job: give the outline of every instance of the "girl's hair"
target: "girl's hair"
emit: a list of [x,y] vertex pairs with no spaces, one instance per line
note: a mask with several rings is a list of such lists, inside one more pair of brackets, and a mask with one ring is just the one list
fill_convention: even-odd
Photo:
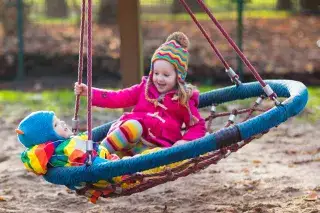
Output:
[[179,103],[185,106],[187,106],[188,102],[192,95],[195,89],[195,86],[188,84],[184,82],[183,83],[177,80],[178,93],[178,97]]
[[[179,81],[179,78],[177,78],[178,96],[179,103],[180,103],[185,106],[187,106],[188,102],[192,95],[195,88],[195,87],[190,84],[188,84],[183,81]],[[177,42],[180,45],[187,50],[188,50],[190,46],[190,42],[188,38],[184,33],[180,32],[175,32],[171,34],[170,34],[166,40],[166,42],[173,40]]]

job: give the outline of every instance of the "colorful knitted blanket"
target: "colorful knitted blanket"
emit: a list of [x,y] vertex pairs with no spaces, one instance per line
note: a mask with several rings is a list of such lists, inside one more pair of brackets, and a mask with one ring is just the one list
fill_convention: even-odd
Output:
[[[38,175],[46,174],[48,167],[57,167],[78,166],[83,165],[86,161],[88,155],[86,152],[86,144],[87,136],[83,133],[65,140],[51,141],[42,144],[36,145],[31,148],[26,149],[21,155],[21,159],[27,169],[28,170],[33,172]],[[97,156],[97,152],[98,148],[97,144],[94,145],[93,157]],[[108,153],[107,150],[102,150],[103,158],[107,158]]]

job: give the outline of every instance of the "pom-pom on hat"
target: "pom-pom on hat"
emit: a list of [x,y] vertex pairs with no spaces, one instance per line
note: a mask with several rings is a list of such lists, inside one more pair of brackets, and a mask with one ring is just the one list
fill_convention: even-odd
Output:
[[165,60],[169,62],[174,66],[178,76],[178,80],[182,82],[184,82],[187,75],[188,64],[189,58],[189,54],[188,49],[190,44],[188,38],[184,33],[180,32],[174,32],[173,34],[169,35],[165,43],[162,44],[155,52],[151,60],[151,66],[150,77],[152,77],[153,65],[156,60]]
[[64,138],[58,135],[55,131],[53,127],[53,120],[55,115],[54,112],[50,111],[38,111],[32,113],[23,119],[16,130],[18,139],[25,147],[30,148],[35,145],[41,144],[50,141],[54,141],[59,140]]

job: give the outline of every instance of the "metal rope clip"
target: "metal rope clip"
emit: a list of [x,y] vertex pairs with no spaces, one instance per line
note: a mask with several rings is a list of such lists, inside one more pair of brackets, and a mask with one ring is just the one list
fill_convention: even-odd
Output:
[[74,118],[72,120],[72,131],[74,135],[76,134],[79,128],[79,120]]
[[232,112],[229,116],[228,121],[233,124],[237,115],[237,110],[235,109],[233,110],[232,111]]
[[113,187],[112,187],[114,191],[114,193],[119,194],[120,194],[124,191],[123,190],[121,187],[115,186]]
[[263,98],[262,97],[258,97],[255,102],[258,106],[259,105],[262,103]]
[[230,114],[229,118],[228,119],[229,122],[234,123],[234,122],[236,115],[234,114]]
[[226,72],[229,77],[233,83],[234,83],[238,86],[242,84],[242,83],[239,79],[239,77],[230,66],[229,69],[226,69]]
[[232,153],[230,150],[227,150],[227,151],[224,155],[223,157],[226,158]]
[[175,175],[170,168],[166,168],[165,171],[165,173],[168,179],[170,180],[174,180],[175,176]]
[[241,141],[237,143],[239,147],[243,147],[241,146],[245,145],[245,142],[243,141]]
[[277,98],[276,94],[274,93],[273,97],[272,95],[272,100],[274,101],[276,106],[282,105],[281,104],[281,103]]
[[267,83],[265,87],[263,87],[263,89],[264,91],[269,98],[274,101],[276,106],[278,106],[282,103],[277,99],[277,95],[276,94],[268,84]]
[[93,141],[91,140],[87,140],[86,143],[86,151],[88,155],[87,162],[86,160],[86,165],[88,166],[92,165],[92,159],[93,155],[92,157],[93,147]]
[[216,111],[216,106],[214,104],[212,105],[210,110],[211,114],[214,114]]

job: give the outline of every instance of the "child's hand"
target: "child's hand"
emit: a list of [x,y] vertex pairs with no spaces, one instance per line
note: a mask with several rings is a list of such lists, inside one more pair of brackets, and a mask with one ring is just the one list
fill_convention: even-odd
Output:
[[77,82],[75,82],[74,89],[74,93],[77,95],[83,96],[87,96],[87,93],[88,89],[87,85],[82,83],[80,84]]
[[185,140],[184,140],[180,140],[176,142],[172,145],[175,146],[181,145],[187,143],[189,142]]

